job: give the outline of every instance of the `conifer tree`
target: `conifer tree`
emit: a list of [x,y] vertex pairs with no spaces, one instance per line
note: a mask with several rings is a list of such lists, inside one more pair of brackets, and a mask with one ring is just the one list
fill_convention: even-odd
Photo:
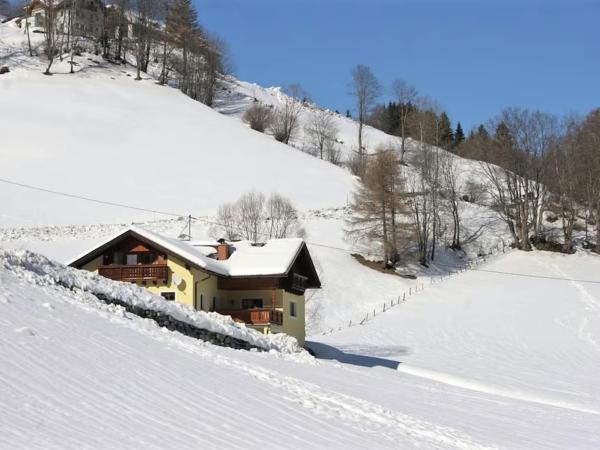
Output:
[[487,130],[483,124],[480,124],[478,128],[477,133],[480,137],[485,138],[489,138],[489,134]]
[[465,139],[464,131],[460,122],[458,122],[457,125],[454,135],[454,147],[458,147]]
[[452,148],[454,141],[454,135],[449,118],[446,112],[442,112],[439,118],[439,145],[443,148],[448,150]]

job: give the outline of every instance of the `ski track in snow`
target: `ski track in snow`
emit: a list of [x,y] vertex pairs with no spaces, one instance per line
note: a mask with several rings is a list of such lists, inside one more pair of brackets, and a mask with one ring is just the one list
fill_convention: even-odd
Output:
[[[112,322],[136,331],[168,346],[174,346],[227,370],[240,372],[279,391],[282,398],[299,406],[309,415],[316,415],[326,421],[333,419],[367,434],[375,434],[391,442],[408,442],[416,446],[424,445],[430,448],[447,448],[470,449],[493,448],[475,442],[462,432],[448,427],[441,426],[397,412],[372,402],[344,394],[292,377],[223,354],[212,346],[158,327],[147,321],[125,312],[122,308],[95,303],[89,297],[81,298],[76,293],[57,286],[40,288],[89,313],[101,314]],[[9,370],[2,381],[9,386],[13,395],[32,396],[42,401],[43,406],[54,410],[69,411],[73,405],[69,405],[60,395],[37,390],[35,383],[24,384],[18,379],[11,379]],[[15,351],[18,357],[8,362],[9,367],[30,368],[34,372],[37,361],[31,361],[26,353]],[[87,387],[85,381],[72,376],[66,371],[60,375],[73,391],[85,391]],[[43,371],[47,374],[59,370],[60,362],[54,354],[48,354],[43,363]],[[106,353],[126,351],[126,345],[108,337],[105,348],[99,349]],[[96,405],[77,405],[77,413],[94,421]],[[170,432],[178,434],[177,442],[181,445],[195,436],[187,434],[180,428],[173,428]],[[142,419],[163,427],[168,425],[150,413],[142,413]],[[13,330],[20,334],[43,337],[32,327],[23,327]],[[131,409],[124,399],[117,407],[126,415],[140,413]],[[141,384],[139,395],[161,395],[152,389],[146,392]],[[38,305],[52,314],[54,310],[49,308],[46,301]],[[60,442],[60,430],[56,429],[56,435],[47,438]],[[272,354],[265,357],[277,356],[295,361],[294,357]],[[228,439],[220,444],[238,447]],[[86,443],[85,435],[78,436],[74,430],[75,437]],[[98,404],[114,400],[100,398]],[[15,345],[9,340],[3,340],[6,345]],[[183,407],[192,408],[182,399]],[[224,394],[220,400],[230,402]],[[69,413],[63,413],[67,421]]]
[[600,415],[600,410],[557,399],[552,398],[546,395],[539,394],[522,390],[517,390],[501,386],[470,379],[438,371],[417,367],[407,364],[399,364],[397,370],[403,373],[439,382],[448,385],[478,392],[511,399],[567,409],[590,414]]

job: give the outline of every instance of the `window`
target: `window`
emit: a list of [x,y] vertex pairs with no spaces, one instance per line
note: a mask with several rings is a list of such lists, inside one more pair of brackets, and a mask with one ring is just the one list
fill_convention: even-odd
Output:
[[113,254],[112,264],[123,264],[123,256],[122,252],[116,251]]
[[126,265],[137,265],[138,261],[138,255],[136,254],[127,254],[125,260]]
[[295,317],[297,316],[296,303],[290,301],[289,304],[290,308],[289,310],[289,314],[291,317]]
[[261,308],[263,307],[263,300],[261,299],[242,299],[242,309]]
[[149,265],[153,263],[155,258],[154,259],[154,254],[150,252],[146,252],[144,253],[140,253],[138,256],[138,262],[142,264]]
[[175,293],[173,292],[162,292],[160,295],[166,300],[170,301],[174,301],[175,299]]

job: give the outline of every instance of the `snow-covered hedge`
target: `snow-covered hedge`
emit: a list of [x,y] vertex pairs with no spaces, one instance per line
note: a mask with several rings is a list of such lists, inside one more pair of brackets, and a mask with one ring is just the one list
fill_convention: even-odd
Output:
[[153,294],[135,284],[112,281],[93,273],[68,267],[50,260],[43,256],[27,251],[10,251],[0,250],[0,269],[12,272],[25,279],[38,285],[57,285],[90,293],[104,299],[117,299],[121,303],[141,309],[154,311],[195,327],[244,341],[254,346],[267,350],[272,350],[284,353],[293,353],[304,352],[295,338],[282,333],[266,335],[233,321],[231,317],[212,312],[197,311],[179,303],[165,301],[161,296]]

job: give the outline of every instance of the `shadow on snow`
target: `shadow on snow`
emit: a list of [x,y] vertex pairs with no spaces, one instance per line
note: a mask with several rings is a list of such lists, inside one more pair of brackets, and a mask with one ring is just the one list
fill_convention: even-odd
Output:
[[[316,358],[326,360],[335,360],[341,363],[354,365],[364,367],[385,367],[396,371],[401,362],[379,356],[369,356],[350,352],[322,343],[310,341],[306,343],[306,346],[315,353]],[[405,347],[396,346],[392,347],[370,347],[363,350],[372,353],[381,353],[384,357],[386,354],[391,355],[407,354],[409,350]],[[362,351],[362,349],[358,348],[350,348],[349,350]]]

